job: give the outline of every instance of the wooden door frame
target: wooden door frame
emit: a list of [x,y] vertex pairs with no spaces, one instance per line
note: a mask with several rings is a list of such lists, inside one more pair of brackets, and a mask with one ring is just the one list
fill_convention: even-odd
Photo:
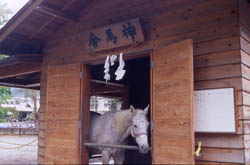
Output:
[[[124,53],[124,58],[125,60],[129,60],[141,58],[146,57],[150,57],[150,73],[149,71],[150,77],[150,116],[150,120],[153,121],[154,112],[153,111],[153,103],[154,105],[153,98],[153,69],[152,69],[154,64],[152,63],[154,58],[154,52],[162,48],[158,48],[153,49],[149,49],[141,51],[125,51],[130,53]],[[81,63],[81,66],[94,66],[100,64],[104,64],[106,57],[102,57],[102,58],[88,60]],[[151,134],[151,140],[152,150],[151,154],[152,158],[152,163],[154,159],[154,144],[153,127],[154,127],[151,123],[151,130],[150,128]],[[81,130],[82,132],[83,128],[83,125],[87,126],[83,119],[80,120],[82,126]],[[82,152],[83,147],[84,149],[83,143],[82,141],[81,143],[80,150]],[[85,161],[82,161],[82,157],[81,158],[81,162],[83,163]],[[84,93],[80,93],[83,95],[84,95]],[[81,104],[83,106],[84,106],[82,102]],[[83,110],[82,108],[81,113],[83,113],[82,110]],[[138,49],[139,50],[140,50],[139,46]],[[90,98],[89,96],[89,100],[90,102]],[[81,136],[83,133],[81,132]],[[83,154],[82,153],[80,153],[81,155]],[[82,139],[83,138],[79,139],[82,140]],[[173,45],[172,43],[171,45]],[[169,46],[168,44],[167,46]],[[90,80],[90,77],[89,78]]]
[[[89,107],[88,109],[90,109],[90,91],[85,89],[83,81],[83,76],[81,79],[81,95],[80,108],[81,106],[80,114],[80,118],[79,120],[81,124],[80,133],[80,145],[81,143],[80,150],[80,160],[81,164],[86,164],[86,159],[83,159],[82,156],[89,156],[85,154],[84,155],[83,150],[87,151],[86,150],[84,146],[82,138],[88,134],[88,129],[90,120],[89,115],[91,110],[87,111],[89,112],[86,119],[86,111],[85,113],[84,110],[85,108]],[[125,60],[130,60],[137,59],[145,57],[149,57],[150,62],[150,64],[153,58],[153,51],[154,50],[150,49],[149,50],[133,52],[124,54],[124,56],[123,56]],[[104,64],[106,59],[107,58],[101,58],[99,59],[90,60],[82,62],[81,63],[81,72],[83,72],[83,68],[86,68],[86,72],[89,74],[87,76],[90,83],[91,75],[89,67],[90,66],[94,66],[100,64]],[[153,89],[151,88],[153,87],[152,80],[153,82],[152,75],[152,68],[150,65],[150,73],[149,71],[150,77],[150,122],[154,119],[152,118],[153,114],[152,101],[153,101],[152,94]],[[151,144],[153,144],[153,140],[152,128],[150,128],[151,134]],[[83,97],[88,97],[88,99],[83,99]],[[84,119],[88,120],[87,121],[87,125]],[[85,132],[84,133],[83,128],[85,128]],[[151,157],[153,156],[151,151]],[[85,91],[87,93],[82,93]],[[86,104],[82,103],[84,101]],[[85,83],[87,81],[85,80],[84,80]],[[88,102],[87,104],[86,102],[87,100]]]
[[[90,110],[89,112],[90,106],[90,72],[89,67],[83,64],[80,64],[81,70],[79,74],[80,78],[80,116],[79,120],[80,132],[79,136],[80,146],[80,164],[88,164],[89,157],[88,154],[87,150],[84,146],[85,139],[86,141],[88,137],[89,122],[90,120]],[[88,112],[87,110],[88,108]]]

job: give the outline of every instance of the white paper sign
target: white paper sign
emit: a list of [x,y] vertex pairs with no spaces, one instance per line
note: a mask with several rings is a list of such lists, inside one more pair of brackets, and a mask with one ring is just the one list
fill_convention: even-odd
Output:
[[224,133],[235,132],[235,114],[234,93],[234,89],[232,88],[224,88],[222,89],[200,90],[195,91],[194,94],[194,111],[195,127],[195,131],[198,132],[220,132]]

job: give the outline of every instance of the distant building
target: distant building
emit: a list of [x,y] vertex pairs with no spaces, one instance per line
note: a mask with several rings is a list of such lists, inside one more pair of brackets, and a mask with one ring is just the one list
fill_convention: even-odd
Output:
[[103,114],[104,113],[111,110],[121,110],[122,103],[120,99],[110,98],[94,96],[92,96],[90,100],[90,110],[96,112]]
[[[1,107],[6,108],[15,108],[18,112],[18,118],[16,118],[20,121],[27,119],[31,119],[33,117],[32,113],[34,112],[34,100],[29,97],[25,97],[25,91],[24,89],[12,88],[11,89],[12,95],[15,96],[10,99],[9,99],[7,104],[1,104]],[[38,112],[40,105],[40,97],[41,96],[37,95],[36,104],[37,107],[36,108]],[[9,111],[8,115],[11,115]]]

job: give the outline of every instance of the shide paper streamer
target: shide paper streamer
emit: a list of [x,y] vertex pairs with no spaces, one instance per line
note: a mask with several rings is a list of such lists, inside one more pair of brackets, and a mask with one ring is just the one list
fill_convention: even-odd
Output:
[[[106,80],[106,84],[108,80],[109,81],[111,77],[109,73],[110,67],[111,66],[113,66],[115,61],[117,58],[117,56],[116,55],[112,55],[110,58],[109,54],[106,58],[106,60],[104,66],[104,79]],[[119,60],[119,65],[115,73],[116,77],[116,80],[120,80],[124,77],[126,70],[124,70],[125,64],[125,63],[123,59],[123,53],[120,53]]]

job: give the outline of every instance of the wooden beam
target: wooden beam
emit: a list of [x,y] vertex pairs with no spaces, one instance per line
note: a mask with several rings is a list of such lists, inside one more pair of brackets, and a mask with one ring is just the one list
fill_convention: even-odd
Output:
[[45,41],[43,39],[35,38],[31,39],[33,40],[27,41],[28,37],[28,36],[23,35],[19,33],[14,32],[12,33],[7,37],[10,38],[13,40],[18,40],[25,41],[34,43],[39,44],[37,43],[42,43]]
[[37,39],[33,37],[33,40],[32,38],[28,38],[28,36],[25,36],[21,34],[13,33],[9,35],[7,39],[9,40],[13,40],[11,41],[15,42],[15,45],[12,46],[12,51],[14,51],[20,46],[23,44],[36,45],[41,45],[45,42],[43,40]]
[[0,80],[0,84],[3,84],[8,85],[6,84],[11,85],[17,85],[22,86],[27,85],[27,81],[23,79],[9,78],[5,78],[7,79],[2,79]]
[[98,86],[94,86],[94,84],[91,88],[92,95],[96,95],[94,94],[98,95],[102,94],[115,93],[120,93],[118,92],[122,93],[123,91],[123,87],[115,86],[106,85]]
[[38,86],[39,82],[40,84],[40,79],[36,79],[32,80],[26,79],[12,78],[9,78],[5,79],[1,79],[0,82],[2,84],[17,85],[25,87],[25,86],[27,87]]
[[43,57],[42,56],[38,56],[34,57],[36,56],[29,57],[21,56],[17,56],[18,61],[21,63],[42,63]]
[[73,15],[66,14],[60,11],[58,11],[54,9],[47,6],[43,6],[45,5],[41,6],[38,6],[36,9],[41,12],[48,15],[55,17],[57,17],[63,20],[68,22],[75,21],[75,22],[77,21],[76,17],[72,16]]
[[6,67],[6,68],[0,70],[0,79],[2,79],[12,77],[28,74],[38,72],[40,72],[41,68],[41,63],[37,64],[39,63],[32,64],[34,63],[30,64],[18,64],[10,67]]
[[54,22],[52,21],[56,18],[52,16],[51,18],[40,27],[28,37],[29,41],[31,39],[38,34],[48,25],[52,22]]
[[[37,47],[40,47],[44,44],[42,43],[36,43],[34,40],[34,42],[30,40],[14,40],[16,41],[11,43],[14,43],[8,48],[7,49],[7,50],[11,50],[14,54],[17,54],[13,52],[23,53],[25,52],[18,52],[21,48],[22,50],[22,46],[25,45],[30,45],[27,47],[31,50],[32,50],[36,49],[35,50],[40,49]],[[6,40],[12,40],[9,36]],[[33,51],[29,52],[30,53]]]
[[11,49],[14,51],[18,48],[23,44],[23,41],[19,40],[18,39],[15,43],[15,45],[13,45]]
[[9,57],[5,59],[0,60],[0,68],[2,68],[15,65],[19,63],[17,58],[13,56],[11,57]]
[[14,17],[8,22],[10,23],[7,23],[3,29],[3,32],[0,33],[0,44],[13,30],[14,32],[14,30],[19,24],[23,22],[25,18],[31,14],[33,10],[43,2],[43,0],[33,0],[29,2],[28,2],[25,6],[31,5],[25,10],[24,11],[25,7],[23,8],[24,9],[19,11],[17,15],[18,15],[18,18]]
[[100,84],[109,85],[121,87],[125,87],[125,85],[119,84],[117,83],[107,82],[99,80],[95,80],[93,79],[92,78],[91,83],[95,83]]
[[[34,72],[31,77],[28,75],[22,75],[24,76],[23,78],[17,77],[19,78],[13,77],[12,77],[4,79],[0,79],[0,85],[4,86],[15,87],[24,88],[35,89],[39,89],[40,87],[40,76],[38,77],[36,76],[34,79]],[[40,72],[36,72],[35,75],[41,75],[40,74]]]
[[122,96],[123,98],[122,93],[118,92],[120,93],[115,93],[101,94],[93,94],[95,95],[91,94],[91,96],[95,96],[109,98],[122,98]]
[[85,12],[93,7],[97,2],[97,0],[88,0],[90,1],[86,1],[85,6],[82,10],[78,16],[81,17]]
[[[53,22],[56,17],[52,17],[46,22],[44,23],[46,24],[44,24],[33,33],[32,33],[28,39],[31,39],[38,34],[48,25],[52,22]],[[72,5],[75,1],[76,0],[72,0],[68,2],[61,10],[62,11],[64,11]]]
[[43,58],[41,54],[21,54],[17,56],[12,56],[2,60],[0,60],[0,68],[4,68],[17,65],[17,64],[24,63],[42,63]]
[[76,0],[72,0],[68,2],[61,10],[64,11],[70,7]]
[[16,54],[13,56],[20,57],[42,57],[43,55],[42,54],[34,53],[26,53],[22,54]]
[[27,88],[34,87],[40,87],[40,82],[36,83],[30,84],[29,85],[25,85],[25,87],[29,87]]
[[40,86],[33,86],[35,87],[31,86],[31,87],[25,85],[15,84],[10,83],[6,82],[8,83],[0,82],[0,85],[3,86],[9,87],[20,88],[29,89],[40,90]]

